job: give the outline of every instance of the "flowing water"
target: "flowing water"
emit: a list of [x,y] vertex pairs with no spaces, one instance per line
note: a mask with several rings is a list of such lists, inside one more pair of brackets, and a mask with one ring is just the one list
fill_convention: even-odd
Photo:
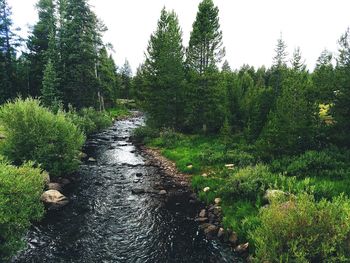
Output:
[[[143,117],[137,117],[127,120],[117,121],[114,126],[88,140],[84,151],[96,159],[96,162],[86,162],[81,166],[74,182],[64,192],[70,199],[70,204],[58,211],[49,211],[43,221],[32,227],[27,236],[28,247],[14,258],[11,262],[55,262],[102,262],[154,263],[181,262],[239,262],[234,256],[229,247],[217,241],[207,240],[198,228],[198,224],[193,219],[198,210],[188,202],[179,200],[174,203],[154,192],[154,186],[159,185],[162,180],[159,168],[146,165],[147,157],[142,155],[129,140],[132,130],[143,123]],[[133,194],[132,189],[144,189],[149,193],[139,194]]]

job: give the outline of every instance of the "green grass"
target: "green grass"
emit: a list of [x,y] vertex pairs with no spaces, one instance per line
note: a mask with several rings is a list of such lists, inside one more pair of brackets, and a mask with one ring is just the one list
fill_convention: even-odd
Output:
[[[160,149],[165,157],[175,162],[180,172],[192,174],[192,187],[197,192],[200,199],[208,204],[214,203],[214,199],[218,197],[222,198],[223,226],[237,232],[240,242],[252,241],[249,234],[259,227],[261,221],[260,216],[263,206],[268,203],[263,197],[267,189],[278,189],[296,195],[305,193],[313,194],[316,200],[326,199],[330,200],[343,193],[350,196],[350,151],[330,148],[320,152],[316,151],[310,151],[295,157],[285,157],[272,163],[261,164],[253,146],[246,144],[242,137],[236,136],[230,143],[229,149],[225,152],[225,147],[219,136],[185,135],[176,133],[172,131],[160,131],[153,133],[160,136],[156,137],[147,137],[148,146]],[[229,163],[234,164],[234,169],[228,169],[224,166]],[[206,187],[211,189],[206,192],[202,191]],[[250,243],[253,251],[254,244]],[[190,163],[193,168],[188,168]],[[205,172],[206,176],[202,176]]]
[[118,108],[113,108],[107,109],[107,112],[114,118],[126,117],[130,115],[130,111],[127,108],[123,107],[116,107]]

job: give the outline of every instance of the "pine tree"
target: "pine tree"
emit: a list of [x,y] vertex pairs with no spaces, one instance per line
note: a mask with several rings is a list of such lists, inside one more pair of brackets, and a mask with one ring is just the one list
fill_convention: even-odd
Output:
[[314,104],[308,102],[308,98],[306,95],[310,87],[311,83],[310,79],[306,73],[289,70],[283,80],[281,87],[282,87],[281,94],[277,99],[275,109],[269,114],[267,123],[259,139],[258,146],[259,144],[262,156],[274,157],[286,154],[294,154],[302,152],[313,147],[315,138],[315,130],[317,118],[318,108],[316,109]]
[[41,95],[41,99],[44,105],[50,108],[54,109],[58,109],[58,108],[62,101],[61,99],[60,84],[60,80],[57,72],[58,64],[58,56],[56,42],[55,33],[51,32],[49,35],[49,42],[47,51],[45,53],[45,57],[47,61],[44,67],[43,78],[42,82]]
[[15,32],[20,29],[13,29],[12,14],[11,9],[6,0],[0,0],[0,102],[2,103],[8,99],[14,97],[17,91],[15,85],[15,71],[16,53],[16,49],[20,43],[20,39]]
[[222,66],[222,72],[231,72],[232,71],[228,61],[226,60],[225,60]]
[[129,99],[130,97],[131,88],[132,72],[130,64],[128,60],[126,58],[125,61],[120,73],[121,75],[121,92],[120,97],[125,99]]
[[219,9],[214,4],[212,0],[204,0],[199,4],[199,8],[190,37],[189,46],[187,52],[187,63],[190,68],[202,75],[208,68],[216,68],[217,63],[221,61],[225,54],[225,49],[223,48],[222,35],[222,31],[220,30],[219,15]]
[[98,101],[99,83],[97,77],[98,54],[102,45],[100,33],[105,30],[100,24],[94,13],[90,9],[87,0],[61,0],[59,9],[60,13],[60,27],[59,31],[61,60],[60,65],[61,81],[63,90],[65,106],[69,103],[78,108],[93,106],[98,106]]
[[302,55],[301,52],[300,47],[297,47],[294,51],[293,56],[291,62],[292,67],[294,70],[301,71],[305,71],[306,69],[305,60],[302,59]]
[[115,106],[117,98],[118,92],[119,87],[117,77],[117,69],[114,61],[112,56],[108,56],[107,48],[102,48],[99,55],[98,72],[98,77],[100,84],[101,92],[100,90],[101,98],[106,105],[106,107],[110,107]]
[[276,68],[283,68],[287,67],[287,58],[288,54],[286,50],[287,48],[287,46],[282,37],[282,33],[280,37],[277,41],[277,44],[275,50],[275,55],[273,59],[273,67]]
[[328,50],[324,50],[321,54],[317,61],[315,69],[312,75],[315,96],[318,103],[332,103],[334,100],[335,82],[336,84],[335,76],[334,67],[332,63],[333,56]]
[[281,34],[280,38],[277,40],[277,44],[275,50],[275,55],[273,58],[273,64],[271,70],[271,75],[269,81],[269,85],[273,87],[275,94],[276,99],[277,97],[281,91],[281,84],[283,81],[283,76],[287,68],[287,58],[288,54],[286,50],[287,46],[283,39]]
[[196,130],[200,129],[205,133],[208,131],[216,131],[220,129],[224,120],[225,108],[221,102],[225,92],[224,84],[221,80],[218,70],[217,64],[221,61],[225,54],[225,50],[223,46],[222,37],[222,31],[220,30],[219,15],[219,9],[214,4],[212,0],[203,0],[199,5],[197,14],[190,37],[189,46],[187,50],[187,56],[188,80],[189,84],[188,89],[188,101],[186,110],[187,114],[187,121],[189,128]]
[[167,127],[175,129],[179,129],[182,125],[181,117],[183,116],[182,111],[184,107],[183,102],[183,83],[185,78],[184,71],[184,49],[182,45],[182,34],[176,14],[173,12],[168,12],[164,9],[162,9],[157,29],[151,36],[148,47],[146,57],[146,61],[144,67],[144,71],[146,88],[145,97],[147,104],[146,108],[150,115],[150,122],[157,127]]
[[41,94],[43,79],[44,70],[48,60],[46,56],[49,45],[50,34],[56,34],[56,25],[57,19],[55,15],[55,5],[53,0],[40,0],[36,6],[38,13],[39,19],[37,23],[34,27],[32,32],[27,42],[27,46],[29,50],[28,56],[30,63],[30,94],[33,96],[38,96]]
[[336,72],[336,80],[337,89],[334,103],[333,112],[334,117],[336,121],[336,133],[339,138],[339,143],[348,147],[350,147],[350,139],[349,135],[350,131],[350,73],[350,30],[349,27],[339,40],[339,55],[337,59]]

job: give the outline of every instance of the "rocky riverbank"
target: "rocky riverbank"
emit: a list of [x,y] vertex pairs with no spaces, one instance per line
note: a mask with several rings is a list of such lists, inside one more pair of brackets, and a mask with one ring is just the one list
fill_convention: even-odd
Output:
[[[162,174],[161,177],[163,180],[157,187],[163,192],[170,202],[177,202],[181,199],[196,209],[196,215],[193,219],[200,224],[199,227],[201,231],[203,231],[208,239],[216,239],[229,244],[236,253],[244,257],[248,257],[249,247],[249,243],[239,244],[237,234],[232,230],[224,228],[222,221],[221,199],[219,197],[215,199],[215,203],[208,205],[203,204],[199,199],[197,195],[191,188],[191,175],[179,172],[175,163],[162,156],[160,150],[147,147],[143,145],[138,145],[138,147],[144,155],[146,155],[148,160],[146,165],[158,167]],[[176,205],[180,205],[180,203],[176,203]]]

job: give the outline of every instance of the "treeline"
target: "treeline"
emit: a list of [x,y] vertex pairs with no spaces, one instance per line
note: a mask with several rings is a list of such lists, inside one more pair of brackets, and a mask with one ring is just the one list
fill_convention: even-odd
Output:
[[[312,73],[306,67],[300,49],[296,47],[290,59],[287,52],[287,46],[282,37],[278,39],[271,68],[261,67],[257,69],[246,64],[238,70],[232,70],[226,60],[220,70],[218,66],[225,54],[219,22],[218,9],[211,0],[203,0],[200,4],[187,49],[182,45],[182,33],[177,16],[174,12],[162,10],[157,29],[152,35],[147,49],[146,60],[138,69],[135,81],[139,88],[137,94],[149,116],[148,121],[150,126],[157,128],[168,128],[188,133],[199,133],[212,134],[224,130],[232,134],[243,135],[246,141],[257,146],[264,158],[299,153],[309,149],[318,149],[329,143],[335,143],[342,146],[350,146],[348,134],[350,127],[350,93],[350,30],[346,31],[339,40],[339,55],[335,57],[326,49],[322,52]],[[337,63],[333,65],[334,58]]]
[[130,66],[127,60],[122,68],[118,69],[109,51],[111,44],[103,44],[102,35],[108,28],[99,20],[89,5],[87,0],[40,0],[37,5],[39,20],[33,27],[28,39],[24,40],[19,37],[18,32],[13,26],[11,9],[6,0],[0,0],[0,104],[19,95],[23,97],[40,97],[45,106],[55,107],[62,104],[67,107],[70,103],[74,108],[93,107],[101,109],[115,105],[116,98],[129,98],[132,92],[131,84],[132,74]]

